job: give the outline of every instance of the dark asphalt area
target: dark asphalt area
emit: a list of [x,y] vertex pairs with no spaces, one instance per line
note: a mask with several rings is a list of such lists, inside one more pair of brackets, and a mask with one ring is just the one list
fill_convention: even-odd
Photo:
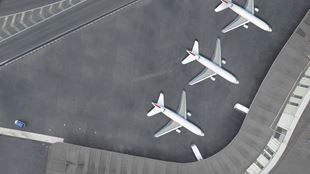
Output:
[[38,142],[21,139],[14,138],[5,136],[0,136],[0,173],[3,174],[41,174],[45,173],[45,168],[47,160],[48,150],[49,144]]
[[[0,126],[12,128],[14,119],[22,119],[28,122],[27,131],[63,137],[66,142],[135,155],[171,161],[186,162],[195,160],[190,148],[191,143],[196,144],[205,158],[215,154],[228,144],[238,132],[245,115],[232,110],[236,102],[249,106],[268,70],[278,53],[310,6],[309,0],[292,0],[257,1],[256,5],[261,9],[257,15],[269,23],[273,29],[272,33],[265,32],[250,23],[248,31],[242,27],[226,34],[219,33],[236,15],[229,10],[217,14],[213,10],[220,2],[201,0],[190,1],[186,0],[141,0],[140,2],[116,13],[82,30],[72,34],[59,41],[2,68],[0,72]],[[187,86],[188,81],[204,68],[198,62],[182,66],[181,61],[186,55],[185,49],[191,49],[194,39],[199,39],[201,53],[208,57],[212,56],[217,36],[222,40],[222,56],[228,62],[224,67],[238,77],[240,85],[231,84],[220,77],[215,81],[207,80],[194,86]],[[172,109],[177,109],[183,87],[187,92],[187,106],[192,115],[189,120],[199,126],[205,133],[206,137],[199,137],[183,128],[181,135],[174,132],[157,139],[152,136],[158,130],[169,120],[163,114],[147,119],[146,114],[151,107],[151,102],[157,99],[160,91],[165,92],[165,104]],[[36,33],[27,33],[33,37],[36,37]],[[26,44],[28,40],[18,40]],[[238,2],[244,5],[244,0]]]

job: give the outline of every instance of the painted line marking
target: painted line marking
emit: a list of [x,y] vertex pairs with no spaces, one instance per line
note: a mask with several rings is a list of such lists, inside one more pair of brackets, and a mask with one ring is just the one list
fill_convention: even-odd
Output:
[[64,1],[61,1],[58,6],[59,9],[61,9],[61,11],[65,10],[62,5]]
[[7,26],[8,17],[10,16],[7,16],[6,15],[5,20],[3,24],[2,29],[6,34],[10,36],[11,35],[13,35],[6,29],[5,28],[6,24]]
[[16,15],[14,15],[12,19],[11,24],[10,23],[11,28],[14,28],[16,32],[19,32],[21,30],[17,27],[16,27],[14,23],[15,23]]
[[11,129],[0,127],[0,135],[4,135],[14,137],[31,140],[43,142],[50,143],[64,142],[64,139],[62,138],[46,135],[29,132],[19,130]]
[[[68,30],[52,38],[40,46],[38,46],[27,51],[18,56],[6,60],[2,62],[0,62],[0,70],[6,66],[19,60],[25,57],[26,56],[33,54],[43,48],[47,46],[55,43],[59,41],[69,35],[82,30],[93,24],[94,24],[108,17],[118,13],[119,12],[128,7],[130,7],[144,0],[132,0],[132,1],[121,6],[109,12],[104,14],[81,25],[75,28],[71,29]],[[88,0],[79,0],[81,1],[77,3],[73,6],[71,6],[65,9],[67,10]],[[10,37],[3,39],[5,40],[10,38],[13,36],[8,36]],[[30,28],[33,27],[32,25]],[[28,28],[24,29],[27,30]]]
[[[57,2],[40,7],[33,9],[25,11],[12,14],[5,16],[1,16],[0,19],[4,19],[4,22],[2,27],[2,31],[6,33],[9,36],[4,38],[0,41],[1,42],[2,42],[13,37],[18,34],[36,26],[40,24],[53,17],[73,8],[78,5],[83,4],[81,3],[88,1],[86,0],[81,0],[77,2],[63,10],[56,13],[52,11],[53,5],[56,5],[60,3],[58,2],[64,2],[67,0],[62,0]],[[24,27],[25,25],[25,29],[18,29],[21,30],[17,32],[12,34],[5,28],[7,24],[8,18],[9,17],[18,14],[22,14],[21,20],[20,22]],[[41,10],[46,7],[48,7],[47,12],[52,15],[45,17],[41,20],[37,22],[33,19],[35,10]],[[32,24],[29,26],[27,26],[24,22],[24,18],[25,18],[29,19]],[[39,12],[39,16],[40,18],[40,14]],[[1,67],[1,62],[0,65]]]

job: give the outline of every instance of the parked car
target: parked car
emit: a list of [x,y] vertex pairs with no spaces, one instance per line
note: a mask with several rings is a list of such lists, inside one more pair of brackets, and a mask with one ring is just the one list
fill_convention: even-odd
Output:
[[20,120],[15,120],[14,123],[17,127],[21,128],[26,127],[26,123],[24,121]]

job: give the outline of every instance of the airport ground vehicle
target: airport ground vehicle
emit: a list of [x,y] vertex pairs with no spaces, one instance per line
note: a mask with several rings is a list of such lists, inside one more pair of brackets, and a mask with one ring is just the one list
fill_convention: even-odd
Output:
[[15,120],[14,123],[16,126],[17,127],[21,128],[26,127],[26,123],[24,121],[20,120]]

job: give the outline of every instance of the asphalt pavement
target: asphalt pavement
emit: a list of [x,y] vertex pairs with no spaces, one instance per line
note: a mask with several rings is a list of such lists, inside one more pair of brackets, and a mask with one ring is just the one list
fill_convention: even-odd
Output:
[[[135,155],[180,162],[187,162],[195,160],[190,149],[192,143],[196,144],[205,158],[215,154],[228,144],[238,132],[243,120],[244,115],[233,110],[233,105],[237,102],[249,106],[272,62],[310,6],[307,0],[258,1],[256,5],[261,9],[257,15],[269,23],[273,29],[272,33],[264,32],[250,23],[248,30],[240,28],[224,35],[219,32],[236,16],[228,10],[216,14],[213,10],[219,2],[215,1],[161,0],[156,1],[142,0],[110,15],[98,22],[67,36],[59,41],[2,68],[0,75],[0,104],[1,126],[12,128],[14,119],[19,118],[28,121],[28,127],[24,130],[66,138],[65,142]],[[0,53],[1,61],[9,60],[73,27],[101,15],[108,13],[131,1],[98,1],[88,0],[85,4],[52,19],[41,25],[0,44]],[[204,68],[197,63],[182,65],[181,61],[186,55],[185,49],[191,49],[194,39],[199,39],[201,53],[208,57],[212,56],[217,36],[222,39],[222,55],[227,62],[224,67],[238,77],[240,85],[231,84],[220,77],[214,82],[208,80],[194,86],[187,86],[188,81]],[[157,99],[160,91],[164,92],[166,106],[176,109],[179,102],[182,89],[187,90],[188,108],[193,115],[188,119],[204,130],[205,137],[196,136],[183,128],[181,135],[174,132],[157,139],[152,136],[158,130],[169,120],[163,114],[147,119],[146,114],[151,107],[151,102]],[[285,10],[288,6],[292,10]]]

